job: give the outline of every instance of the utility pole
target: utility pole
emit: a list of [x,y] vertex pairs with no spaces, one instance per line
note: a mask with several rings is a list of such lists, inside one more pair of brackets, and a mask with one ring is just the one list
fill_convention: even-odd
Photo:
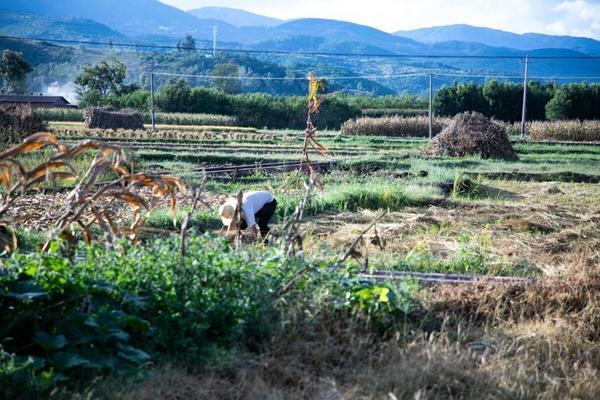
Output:
[[152,130],[154,133],[155,129],[155,112],[154,93],[154,74],[152,71],[151,74],[151,116]]
[[524,78],[523,89],[523,101],[522,105],[521,128],[521,141],[525,140],[526,130],[525,122],[526,120],[526,110],[527,90],[528,68],[528,58],[526,55],[525,62]]
[[433,99],[432,78],[433,74],[429,74],[429,119],[428,123],[429,127],[429,139],[431,142],[433,135],[433,112],[432,103]]
[[217,40],[217,37],[218,29],[217,25],[213,25],[213,58],[216,58]]

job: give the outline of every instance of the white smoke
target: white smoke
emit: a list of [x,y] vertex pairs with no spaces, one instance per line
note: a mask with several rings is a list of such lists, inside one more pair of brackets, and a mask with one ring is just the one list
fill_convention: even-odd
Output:
[[78,98],[76,90],[76,86],[73,82],[69,82],[61,86],[58,82],[53,82],[44,90],[44,94],[51,96],[62,96],[66,98],[70,103],[74,104],[78,104]]

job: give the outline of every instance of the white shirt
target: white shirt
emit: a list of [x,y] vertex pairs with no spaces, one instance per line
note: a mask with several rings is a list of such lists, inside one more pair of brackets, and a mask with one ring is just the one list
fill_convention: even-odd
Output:
[[248,191],[243,194],[243,197],[241,209],[243,213],[243,216],[247,223],[248,227],[256,226],[255,215],[265,204],[272,202],[275,199],[273,195],[268,192],[264,191]]

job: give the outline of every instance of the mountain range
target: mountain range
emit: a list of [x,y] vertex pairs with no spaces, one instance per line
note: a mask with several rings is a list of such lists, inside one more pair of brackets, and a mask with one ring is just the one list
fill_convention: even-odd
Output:
[[[286,21],[226,7],[206,7],[194,9],[187,12],[154,0],[13,0],[2,6],[0,25],[3,33],[11,32],[28,37],[51,33],[49,29],[39,29],[43,24],[38,22],[30,29],[23,16],[27,14],[55,18],[47,23],[60,26],[65,36],[73,32],[81,31],[82,19],[89,20],[90,31],[99,38],[116,37],[123,35],[139,39],[150,36],[166,41],[170,38],[181,38],[188,33],[198,40],[212,40],[213,25],[218,27],[219,42],[265,47],[260,42],[280,42],[277,47],[292,51],[314,46],[303,40],[290,40],[295,37],[310,37],[322,39],[318,45],[325,48],[340,47],[341,41],[371,46],[370,53],[378,51],[413,54],[434,50],[442,52],[489,53],[491,48],[507,48],[524,51],[545,48],[572,50],[586,54],[600,54],[600,41],[591,39],[566,36],[556,36],[531,33],[521,35],[494,29],[462,25],[451,25],[390,33],[366,26],[342,21],[308,18]],[[14,12],[19,13],[23,23],[15,21]],[[454,42],[451,46],[443,46],[445,42]],[[12,17],[12,23],[6,22],[7,16]],[[102,29],[98,24],[107,26]],[[469,44],[459,45],[455,42]]]
[[[600,41],[588,38],[546,35],[534,33],[518,34],[487,28],[464,25],[450,25],[389,33],[369,26],[329,19],[307,18],[285,21],[240,10],[222,7],[203,7],[186,12],[154,0],[12,0],[0,7],[0,34],[33,38],[117,41],[140,44],[176,45],[187,33],[195,39],[198,47],[209,48],[213,35],[213,27],[217,27],[219,48],[254,50],[278,50],[284,52],[366,54],[382,56],[375,59],[360,57],[329,57],[305,55],[253,55],[259,60],[280,65],[290,70],[321,69],[328,71],[342,71],[350,75],[376,74],[383,75],[431,72],[450,75],[475,74],[488,76],[503,75],[520,75],[524,68],[519,60],[498,58],[487,59],[495,56],[522,58],[526,56],[575,57],[580,59],[562,60],[539,60],[529,66],[532,76],[597,76],[600,69],[600,59],[581,59],[591,55],[600,55]],[[388,80],[372,87],[386,86],[393,91],[406,90],[403,82]],[[427,83],[416,78],[407,80],[410,88],[423,88]],[[477,59],[462,59],[448,56],[464,55],[484,57]],[[419,55],[432,55],[440,58],[420,58]],[[440,81],[451,82],[453,78],[449,77]],[[385,57],[394,55],[407,56],[398,58]]]

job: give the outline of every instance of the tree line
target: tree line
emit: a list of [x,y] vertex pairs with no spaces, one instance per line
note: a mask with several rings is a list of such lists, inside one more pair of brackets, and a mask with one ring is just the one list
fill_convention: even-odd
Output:
[[[523,85],[509,82],[500,82],[493,80],[484,84],[468,83],[455,83],[450,86],[444,86],[436,94],[433,105],[435,116],[453,116],[464,111],[477,111],[489,117],[508,122],[513,122],[521,120],[523,91]],[[586,120],[600,119],[600,83],[571,83],[563,85],[558,85],[554,83],[543,83],[532,81],[527,84],[527,120],[569,120],[573,119]]]
[[[184,79],[170,80],[155,93],[157,110],[165,112],[210,113],[237,116],[241,125],[260,127],[302,129],[305,123],[306,101],[303,96],[278,96],[262,93],[240,93],[239,80],[221,78],[227,76],[237,76],[237,64],[215,64],[213,72],[212,88],[193,87]],[[477,111],[489,117],[508,122],[519,121],[521,116],[523,85],[492,80],[484,84],[468,83],[456,83],[441,88],[434,97],[434,113],[438,116],[452,116],[465,111]],[[600,83],[573,83],[561,85],[531,81],[527,85],[527,120],[600,120]],[[116,59],[102,61],[93,66],[86,67],[74,81],[78,86],[80,106],[111,106],[119,108],[131,108],[146,112],[150,109],[150,91],[136,84],[126,84],[127,69],[124,63]],[[363,110],[374,109],[382,110],[423,109],[428,105],[425,99],[405,94],[398,96],[385,96],[379,97],[336,95],[326,101],[319,116],[319,126],[337,130],[344,121],[361,116]],[[17,52],[5,50],[0,58],[0,77],[3,81],[3,90],[11,92],[25,92],[25,77],[32,69],[30,64]],[[193,45],[184,42],[185,46]]]

